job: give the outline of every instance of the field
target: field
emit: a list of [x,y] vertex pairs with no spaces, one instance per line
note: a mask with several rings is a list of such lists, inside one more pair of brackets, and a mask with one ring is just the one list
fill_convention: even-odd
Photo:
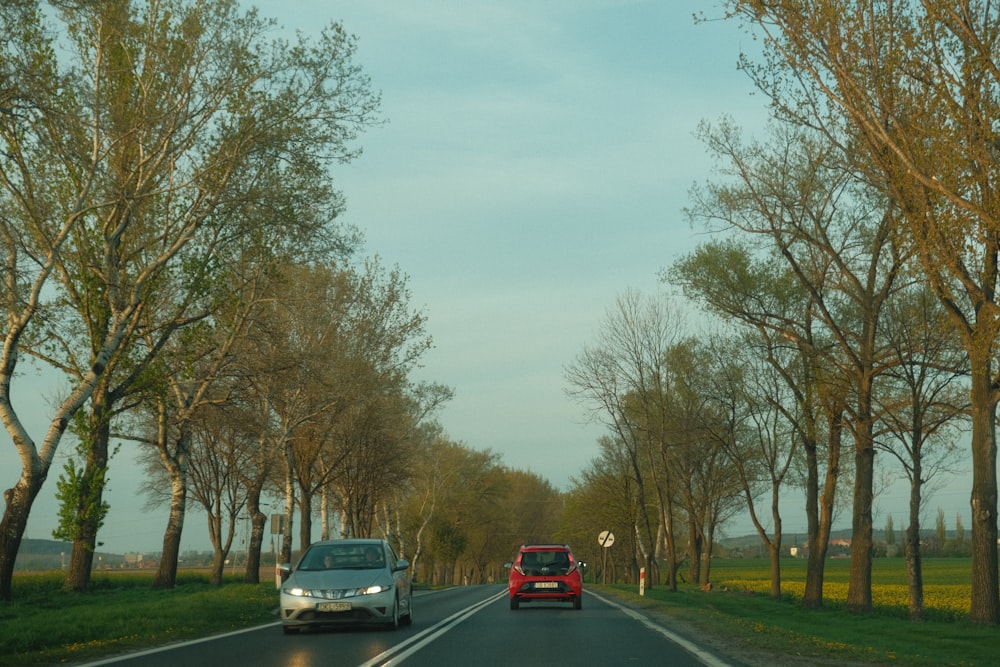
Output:
[[691,626],[708,643],[749,656],[751,664],[770,665],[952,665],[965,667],[995,665],[1000,651],[1000,628],[977,627],[968,622],[971,563],[968,559],[932,559],[924,562],[926,622],[916,624],[908,620],[908,590],[903,559],[877,559],[872,569],[874,613],[866,616],[845,612],[849,562],[846,558],[827,561],[823,610],[805,610],[800,604],[804,587],[806,562],[787,558],[782,562],[782,601],[770,600],[769,565],[766,560],[715,560],[712,566],[712,590],[708,593],[694,586],[685,586],[677,594],[658,587],[640,598],[633,587],[614,586],[614,591],[628,600],[661,612],[680,623]]
[[[634,585],[592,586],[664,617],[667,624],[715,650],[737,656],[744,664],[777,667],[796,665],[951,665],[965,667],[994,665],[1000,652],[1000,628],[972,626],[968,621],[970,562],[966,559],[938,559],[925,562],[927,621],[919,624],[908,621],[905,567],[901,559],[876,559],[873,569],[875,614],[853,615],[843,609],[847,586],[848,560],[828,561],[823,610],[807,611],[799,605],[805,572],[804,560],[783,560],[783,600],[769,599],[769,565],[763,560],[715,560],[712,566],[712,591],[705,592],[693,585],[684,585],[675,593],[658,586],[640,597]],[[0,666],[72,663],[155,645],[271,622],[275,619],[277,592],[271,579],[257,585],[244,585],[235,576],[220,587],[209,586],[206,573],[182,572],[173,591],[155,591],[150,588],[151,572],[94,573],[94,591],[83,595],[62,592],[60,573],[20,574],[15,576],[14,601],[0,605]]]
[[[928,620],[951,621],[965,621],[968,616],[971,579],[970,562],[966,559],[943,558],[924,560],[924,604]],[[873,562],[872,575],[872,598],[880,614],[908,618],[909,597],[904,561],[900,559],[878,559]],[[769,594],[770,586],[768,564],[757,561],[729,561],[714,571],[721,576],[720,585],[736,590]],[[847,599],[849,559],[829,560],[825,570],[824,602],[832,607],[841,607]],[[792,601],[801,600],[805,586],[806,562],[800,559],[787,559],[782,564],[783,596]]]

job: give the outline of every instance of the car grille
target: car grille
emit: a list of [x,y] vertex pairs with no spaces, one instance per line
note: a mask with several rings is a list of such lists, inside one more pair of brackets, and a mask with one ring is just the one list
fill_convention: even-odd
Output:
[[330,600],[338,600],[347,597],[348,589],[331,589],[327,590],[311,590],[311,597],[312,597]]

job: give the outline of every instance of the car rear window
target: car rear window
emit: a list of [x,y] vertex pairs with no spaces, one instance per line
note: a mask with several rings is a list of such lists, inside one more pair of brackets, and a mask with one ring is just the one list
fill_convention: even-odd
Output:
[[522,552],[520,566],[526,570],[536,570],[557,571],[565,574],[570,566],[570,560],[569,553],[564,550],[535,550]]

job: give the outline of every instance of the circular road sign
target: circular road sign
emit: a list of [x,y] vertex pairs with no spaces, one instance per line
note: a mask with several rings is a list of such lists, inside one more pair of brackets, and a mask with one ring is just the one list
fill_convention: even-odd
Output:
[[606,530],[601,532],[598,537],[598,541],[601,546],[607,548],[612,546],[614,542],[614,534],[610,531]]

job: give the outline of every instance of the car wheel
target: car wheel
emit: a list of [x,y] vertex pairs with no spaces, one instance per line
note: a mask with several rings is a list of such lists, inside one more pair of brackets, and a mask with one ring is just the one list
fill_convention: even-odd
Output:
[[287,626],[289,625],[283,625],[282,627],[284,635],[289,635],[298,634],[298,628]]
[[402,617],[402,621],[404,625],[411,625],[413,621],[412,616],[412,591],[408,598],[407,613]]
[[580,596],[576,596],[573,601],[573,603],[574,609],[579,610],[582,608],[582,595]]
[[516,597],[511,597],[510,600],[510,609],[513,610],[518,610],[519,608],[519,599]]
[[393,630],[398,630],[400,623],[399,600],[397,596],[394,601],[392,612],[392,617],[387,625],[388,629]]

